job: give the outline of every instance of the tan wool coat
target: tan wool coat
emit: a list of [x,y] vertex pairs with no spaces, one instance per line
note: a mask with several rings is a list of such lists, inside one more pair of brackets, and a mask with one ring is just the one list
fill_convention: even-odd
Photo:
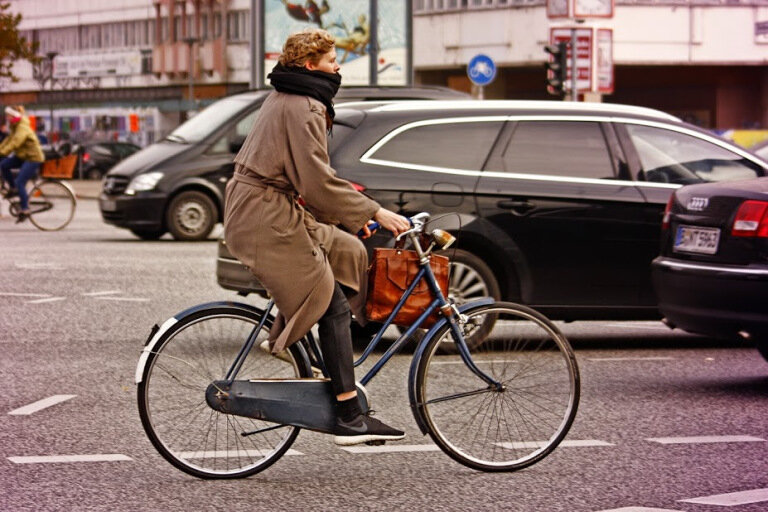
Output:
[[[322,103],[312,98],[274,91],[265,101],[251,131],[235,159],[235,175],[227,185],[225,203],[225,239],[230,252],[247,266],[271,294],[279,311],[276,324],[269,333],[273,352],[278,352],[305,335],[324,313],[329,305],[336,281],[350,289],[350,307],[358,320],[364,319],[367,255],[363,244],[355,235],[379,209],[379,204],[352,188],[350,183],[338,177],[330,165],[327,151],[326,110]],[[343,225],[350,233],[338,229],[337,224]],[[306,205],[299,204],[299,194]]]

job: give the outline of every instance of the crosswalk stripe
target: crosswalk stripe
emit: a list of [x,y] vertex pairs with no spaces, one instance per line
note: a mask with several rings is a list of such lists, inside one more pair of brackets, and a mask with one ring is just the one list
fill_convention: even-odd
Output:
[[721,494],[681,500],[678,501],[689,503],[709,505],[730,506],[735,506],[768,501],[768,488],[757,489]]
[[[563,440],[557,447],[584,447],[607,446],[614,446],[613,444],[605,441],[597,440]],[[525,449],[542,447],[547,445],[549,441],[523,441],[519,442],[509,442],[495,443],[503,448],[512,449]]]
[[340,447],[343,450],[352,453],[385,453],[408,452],[425,452],[440,451],[440,448],[436,445],[432,444],[402,445],[395,444],[391,445],[369,446],[364,445]]
[[111,291],[106,291],[90,292],[82,293],[81,295],[90,297],[94,297],[108,295],[112,295],[120,293],[120,291],[116,290],[109,290]]
[[130,457],[120,454],[93,454],[89,455],[64,455],[42,456],[19,456],[7,457],[8,460],[16,464],[52,463],[96,462],[132,461]]
[[26,302],[29,304],[40,304],[45,303],[62,301],[66,299],[66,297],[48,297],[50,298],[45,298],[28,301]]
[[76,395],[54,395],[44,399],[42,399],[30,404],[13,410],[8,413],[10,415],[29,415],[49,407],[76,397]]
[[662,444],[690,444],[713,443],[746,442],[764,442],[766,439],[745,435],[725,435],[715,436],[710,436],[671,437],[651,438],[647,438],[646,441],[656,442]]
[[[197,459],[201,459],[245,457],[262,457],[271,452],[269,450],[249,449],[243,449],[239,450],[219,450],[197,451],[187,451],[175,453],[176,456],[183,459],[188,459],[192,460]],[[303,453],[293,449],[290,449],[286,451],[285,455],[303,455]]]

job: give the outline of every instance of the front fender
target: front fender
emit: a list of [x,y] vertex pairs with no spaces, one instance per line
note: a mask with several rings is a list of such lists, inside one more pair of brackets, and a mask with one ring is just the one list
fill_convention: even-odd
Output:
[[138,384],[142,382],[145,369],[149,355],[155,348],[159,341],[179,322],[201,314],[206,310],[217,307],[225,307],[234,308],[257,314],[263,314],[263,310],[247,304],[228,301],[217,301],[197,305],[187,309],[179,313],[168,319],[159,327],[155,324],[152,329],[143,349],[140,355],[135,374],[135,383]]
[[[415,351],[411,362],[408,385],[410,405],[417,424],[423,435],[428,432],[427,424],[423,410],[423,404],[417,403],[417,376],[419,364],[423,356],[430,341],[436,334],[447,322],[446,317],[441,317],[430,329],[421,340]],[[464,313],[475,308],[490,305],[495,303],[494,299],[489,297],[476,300],[466,303],[458,307],[460,313]]]

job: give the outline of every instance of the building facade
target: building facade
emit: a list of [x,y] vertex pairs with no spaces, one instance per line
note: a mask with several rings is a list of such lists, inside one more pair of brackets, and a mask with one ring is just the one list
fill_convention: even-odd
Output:
[[[490,56],[498,66],[495,80],[484,88],[484,98],[529,99],[548,98],[544,65],[551,28],[594,27],[612,30],[613,90],[610,94],[588,94],[582,99],[648,106],[678,115],[699,125],[719,130],[768,127],[768,33],[768,0],[615,0],[614,17],[577,22],[547,17],[546,0],[413,0],[413,51],[414,83],[439,84],[472,92],[465,66],[478,52]],[[35,68],[23,61],[13,67],[21,81],[0,83],[0,103],[23,103],[46,130],[81,138],[126,138],[144,144],[163,136],[187,117],[187,113],[222,96],[247,89],[250,77],[250,0],[13,0],[11,10],[22,14],[21,32],[38,43],[43,62]]]

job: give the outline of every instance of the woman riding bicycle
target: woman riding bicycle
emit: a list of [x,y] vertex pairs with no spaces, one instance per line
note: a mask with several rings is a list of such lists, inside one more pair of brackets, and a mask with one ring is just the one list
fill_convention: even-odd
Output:
[[[279,61],[268,76],[275,89],[264,102],[259,115],[235,160],[235,174],[227,186],[225,206],[225,240],[231,252],[250,269],[271,294],[280,312],[270,334],[270,348],[275,355],[305,335],[315,323],[319,324],[320,344],[337,402],[336,444],[348,445],[377,440],[402,439],[404,433],[362,413],[356,392],[350,325],[350,310],[358,321],[364,321],[367,256],[364,246],[354,234],[363,229],[364,237],[372,235],[367,226],[373,218],[383,227],[396,235],[410,228],[408,219],[386,209],[353,188],[350,183],[337,177],[329,162],[327,139],[335,114],[332,101],[341,82],[333,37],[323,29],[310,29],[287,37]],[[350,233],[337,229],[336,224],[342,224]]]
[[[5,197],[19,196],[21,210],[17,219],[17,223],[22,222],[29,217],[29,200],[25,185],[28,181],[36,176],[44,160],[44,156],[37,137],[30,125],[29,119],[24,115],[24,109],[20,106],[12,107],[8,106],[4,109],[10,128],[9,134],[0,144],[0,169],[2,173],[2,178],[10,188]],[[14,181],[11,169],[18,168],[19,172]],[[12,152],[14,156],[9,156]]]

